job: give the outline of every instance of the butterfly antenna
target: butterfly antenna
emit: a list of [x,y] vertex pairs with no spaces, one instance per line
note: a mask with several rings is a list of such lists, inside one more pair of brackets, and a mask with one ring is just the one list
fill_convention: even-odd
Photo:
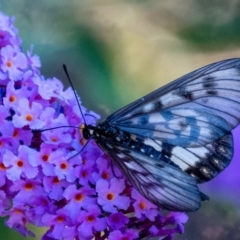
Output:
[[85,149],[88,144],[92,139],[93,138],[89,138],[88,140],[81,150],[76,153],[72,156],[67,159],[67,161],[68,161],[76,156],[81,154]]
[[75,89],[68,73],[67,68],[65,64],[63,64],[63,68],[65,73],[72,88],[77,102],[78,106],[84,121],[85,126],[86,125],[86,121],[80,105],[77,94],[76,93]]
[[[37,129],[33,131],[39,132],[43,132],[56,129],[63,128],[74,128],[79,130],[79,127],[71,126],[59,126],[50,128],[42,129]],[[80,127],[80,129],[84,129],[82,128]]]

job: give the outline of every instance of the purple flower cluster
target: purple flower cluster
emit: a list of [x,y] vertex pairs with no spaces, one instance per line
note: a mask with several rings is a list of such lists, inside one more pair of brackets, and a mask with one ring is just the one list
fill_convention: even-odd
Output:
[[[110,160],[99,148],[94,141],[90,141],[83,150],[86,141],[82,137],[80,126],[84,123],[73,90],[70,88],[64,91],[62,83],[57,79],[44,79],[39,70],[40,64],[39,58],[32,53],[32,49],[25,54],[21,50],[21,42],[13,25],[12,19],[0,13],[0,152],[0,216],[5,217],[7,226],[16,230],[24,236],[35,234],[27,229],[28,223],[41,227],[48,227],[48,230],[41,239],[87,240],[94,239],[125,240],[140,239],[145,237],[158,236],[162,239],[171,239],[175,233],[183,233],[183,225],[187,220],[187,216],[183,213],[170,213],[163,217],[158,208],[149,202],[130,186],[128,182],[113,165],[113,174]],[[99,116],[91,111],[85,118],[88,124],[94,125]],[[83,114],[87,112],[85,108],[81,106]],[[49,129],[45,131],[38,130]]]

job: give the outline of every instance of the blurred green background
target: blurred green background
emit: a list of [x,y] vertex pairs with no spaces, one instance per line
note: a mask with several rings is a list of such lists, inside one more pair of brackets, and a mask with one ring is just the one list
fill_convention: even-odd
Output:
[[[47,78],[58,77],[68,86],[67,80],[62,68],[62,63],[66,64],[74,85],[82,100],[84,106],[101,114],[103,118],[119,108],[180,76],[207,64],[224,59],[240,56],[240,1],[209,0],[170,0],[166,1],[146,0],[128,0],[123,1],[111,0],[21,0],[5,0],[0,3],[0,10],[10,16],[15,16],[15,25],[23,42],[23,49],[25,53],[33,43],[35,53],[40,56],[42,64],[41,72]],[[240,223],[239,204],[226,199],[226,193],[215,196],[213,188],[209,188],[206,193],[211,196],[211,201],[204,204],[198,212],[190,214],[184,235],[178,236],[174,239],[186,239],[190,240],[207,239],[212,240],[239,239]],[[5,228],[2,219],[0,225],[0,240],[22,240],[21,236]],[[41,230],[36,230],[40,240]]]

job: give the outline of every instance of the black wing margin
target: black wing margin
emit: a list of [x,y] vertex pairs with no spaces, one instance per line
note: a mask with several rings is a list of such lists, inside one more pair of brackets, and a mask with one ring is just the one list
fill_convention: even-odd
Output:
[[161,161],[157,161],[139,152],[128,149],[120,145],[113,144],[114,146],[109,142],[102,143],[98,143],[102,149],[106,152],[129,181],[140,193],[157,206],[167,210],[176,211],[189,212],[198,210],[200,206],[201,200],[205,200],[209,198],[199,191],[196,180],[178,168]]

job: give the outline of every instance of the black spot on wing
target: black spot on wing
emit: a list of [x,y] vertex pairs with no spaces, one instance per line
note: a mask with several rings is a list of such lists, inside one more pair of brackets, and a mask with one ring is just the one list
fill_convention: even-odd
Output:
[[[228,134],[221,138],[217,141],[209,145],[212,149],[214,151],[220,156],[227,159],[232,157],[233,153],[233,141],[232,134]],[[229,162],[226,164],[229,164],[230,160]]]
[[188,125],[185,121],[181,120],[182,121],[178,121],[180,122],[178,123],[181,129],[181,131],[184,131],[187,127]]
[[209,82],[214,80],[214,77],[212,76],[207,76],[203,79],[205,82]]
[[190,100],[193,100],[193,94],[185,89],[185,87],[181,87],[180,89],[179,87],[179,95]]
[[213,81],[215,80],[215,78],[211,76],[208,76],[204,78],[203,81],[202,87],[205,89],[206,89],[206,94],[209,95],[213,95],[211,96],[217,95],[217,91],[215,90],[217,86],[217,81]]
[[162,109],[163,105],[161,101],[159,100],[154,103],[155,105],[155,110],[159,110]]
[[174,147],[174,146],[171,145],[167,143],[163,142],[162,145],[162,154],[165,155],[170,158],[172,155],[172,151]]
[[203,88],[212,88],[217,86],[217,83],[213,81],[215,79],[212,77],[207,77],[206,79],[205,77],[203,84]]
[[213,96],[217,95],[217,91],[213,89],[210,89],[209,91],[208,89],[206,93],[209,95],[212,95]]
[[198,178],[198,182],[203,182],[208,181],[215,177],[216,177],[219,172],[217,169],[212,166],[210,162],[208,164],[207,160],[206,162],[200,162],[196,164],[196,169],[197,167],[198,171],[194,171],[194,173]]

